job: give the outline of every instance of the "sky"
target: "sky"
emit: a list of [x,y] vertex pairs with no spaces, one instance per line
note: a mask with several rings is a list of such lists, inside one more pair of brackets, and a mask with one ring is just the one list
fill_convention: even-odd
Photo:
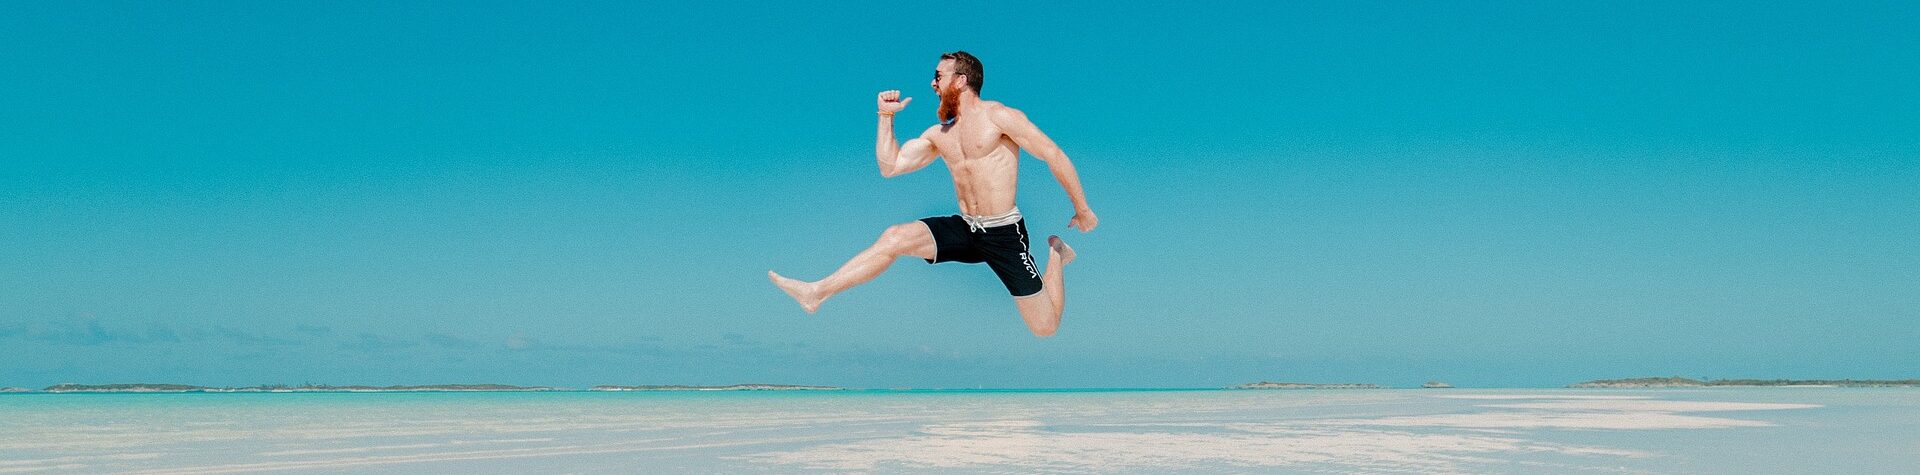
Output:
[[[1102,2],[747,4],[293,2],[9,2],[0,23],[0,386],[158,382],[205,385],[497,383],[531,385],[790,383],[872,388],[1216,387],[1263,380],[1413,386],[1434,379],[1465,387],[1553,387],[1603,377],[1913,379],[1920,364],[1920,56],[1920,8],[1912,3],[1622,2],[1250,2],[1188,7]],[[1066,270],[1067,307],[1058,336],[1034,338],[987,267],[903,259],[875,281],[835,297],[810,316],[764,279],[766,270],[816,280],[866,246],[888,225],[958,212],[945,166],[882,179],[872,159],[874,93],[894,88],[917,100],[898,116],[902,136],[933,124],[937,98],[927,85],[939,54],[971,52],[985,63],[983,97],[1021,109],[1072,158],[1101,226],[1090,234],[1066,229],[1073,208],[1042,162],[1023,154],[1018,202],[1036,239],[1060,233],[1080,254]]]

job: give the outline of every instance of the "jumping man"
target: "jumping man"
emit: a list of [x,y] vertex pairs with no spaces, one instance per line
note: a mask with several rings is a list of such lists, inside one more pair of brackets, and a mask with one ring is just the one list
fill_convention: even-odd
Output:
[[899,256],[915,256],[931,262],[987,263],[1010,292],[1029,330],[1039,337],[1053,336],[1059,325],[1064,304],[1063,267],[1074,259],[1074,251],[1057,236],[1049,236],[1049,255],[1044,273],[1037,269],[1029,252],[1029,236],[1015,201],[1019,153],[1022,148],[1046,163],[1070,199],[1076,212],[1068,225],[1086,233],[1097,227],[1098,219],[1087,203],[1076,172],[1068,157],[1019,110],[978,97],[984,81],[981,61],[964,51],[941,55],[931,86],[942,100],[936,113],[941,122],[901,145],[894,137],[893,116],[908,105],[912,98],[901,98],[897,89],[878,93],[878,136],[876,154],[881,175],[888,178],[916,171],[943,157],[954,180],[960,215],[927,218],[888,227],[873,245],[855,256],[832,274],[815,282],[799,281],[768,271],[769,278],[811,314],[831,296],[881,275]]

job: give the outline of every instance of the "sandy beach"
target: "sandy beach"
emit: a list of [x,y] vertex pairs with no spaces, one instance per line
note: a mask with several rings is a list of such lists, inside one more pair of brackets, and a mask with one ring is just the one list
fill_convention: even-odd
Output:
[[1079,473],[1120,472],[1611,473],[1798,473],[1920,467],[1920,437],[1907,430],[1920,420],[1920,391],[1893,389],[1783,389],[1626,391],[1614,390],[1061,391],[1049,392],[869,391],[822,393],[524,393],[8,395],[0,400],[0,473],[70,472],[189,473],[295,472],[514,472],[661,470],[688,472],[994,471]]

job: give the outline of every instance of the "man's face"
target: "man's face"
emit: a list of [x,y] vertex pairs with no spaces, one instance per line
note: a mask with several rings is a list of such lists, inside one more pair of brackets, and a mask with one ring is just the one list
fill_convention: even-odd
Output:
[[953,80],[953,71],[955,66],[953,60],[943,60],[936,64],[936,67],[931,85],[937,95],[945,96],[958,81]]
[[957,117],[960,93],[964,77],[958,77],[953,74],[954,66],[954,60],[943,60],[937,64],[934,77],[931,86],[941,99],[941,103],[936,112],[942,122],[950,121]]

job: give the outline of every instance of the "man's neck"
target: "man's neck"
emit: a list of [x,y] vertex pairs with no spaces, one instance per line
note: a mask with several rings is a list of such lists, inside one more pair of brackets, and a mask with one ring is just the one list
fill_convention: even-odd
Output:
[[981,100],[978,95],[970,91],[963,91],[957,99],[956,111],[957,115],[954,119],[940,122],[944,125],[951,125],[956,122],[961,117],[976,113],[980,108]]
[[982,101],[978,95],[970,91],[965,91],[959,94],[958,103],[959,109],[964,112],[970,112],[978,108]]

